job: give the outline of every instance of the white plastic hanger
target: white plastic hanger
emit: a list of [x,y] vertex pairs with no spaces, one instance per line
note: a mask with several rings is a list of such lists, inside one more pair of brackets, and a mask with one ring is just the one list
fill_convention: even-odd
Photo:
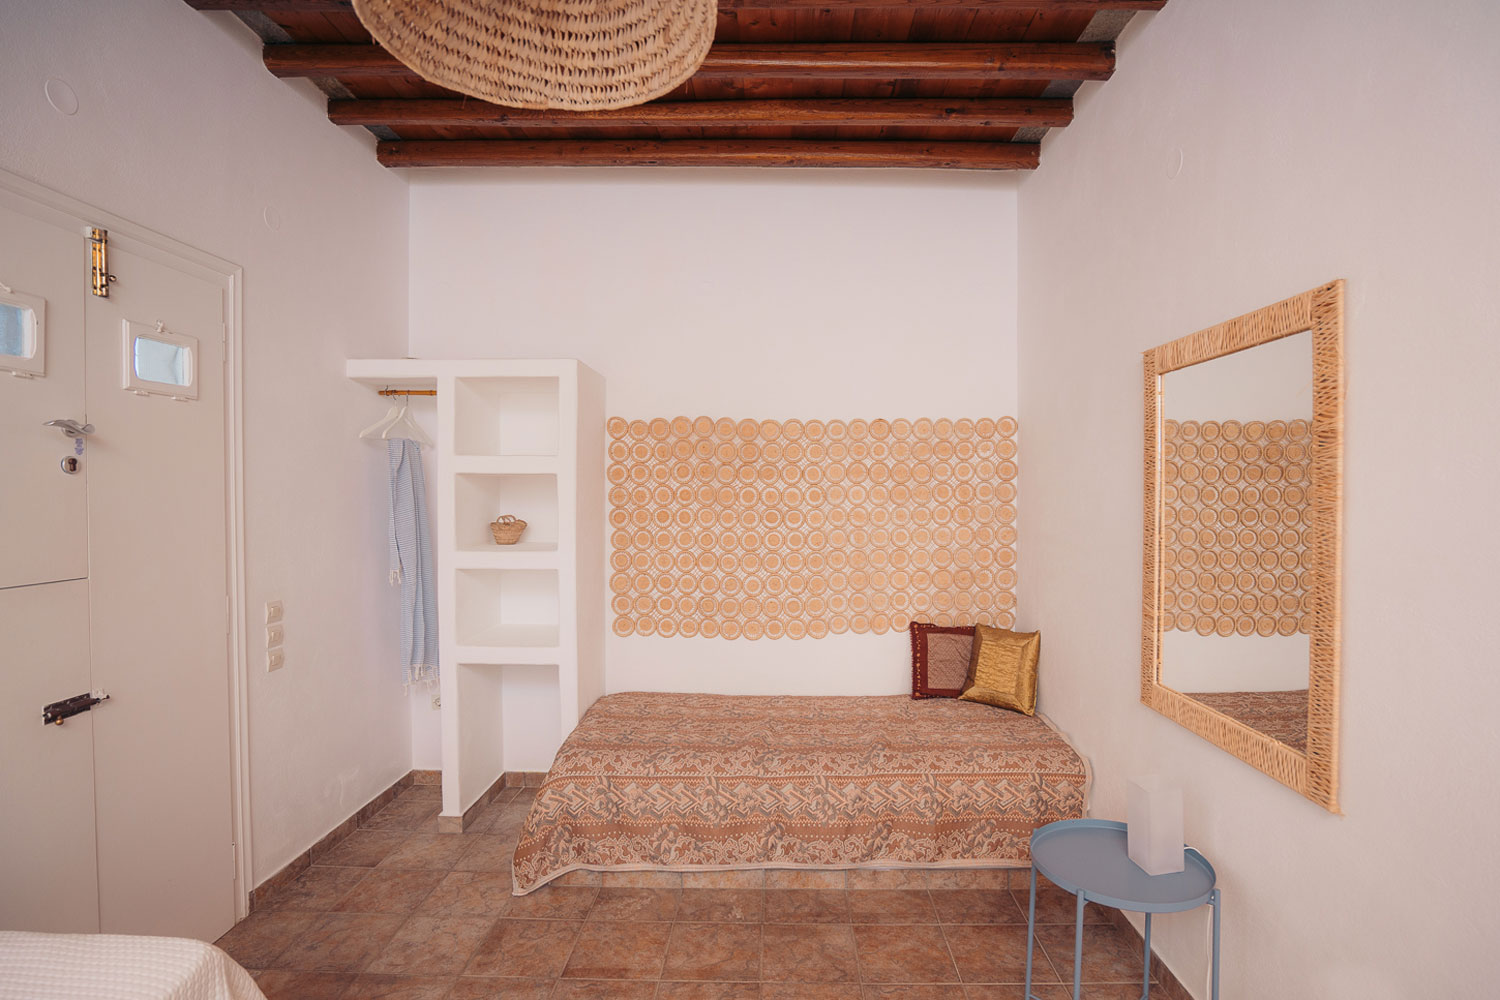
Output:
[[361,432],[360,438],[367,439],[388,440],[394,438],[409,439],[429,448],[433,447],[433,443],[409,415],[408,403],[404,402],[398,406],[393,406],[383,418]]

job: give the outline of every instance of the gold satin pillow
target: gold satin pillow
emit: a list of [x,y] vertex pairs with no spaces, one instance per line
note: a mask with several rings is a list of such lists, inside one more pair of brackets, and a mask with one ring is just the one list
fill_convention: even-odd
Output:
[[976,624],[970,664],[968,683],[960,699],[1018,711],[1028,715],[1035,714],[1040,637],[1040,632],[1022,633]]

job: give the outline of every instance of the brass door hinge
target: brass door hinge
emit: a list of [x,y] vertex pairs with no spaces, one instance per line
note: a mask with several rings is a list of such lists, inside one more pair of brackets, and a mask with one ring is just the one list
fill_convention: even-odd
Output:
[[91,260],[91,291],[94,296],[109,297],[109,285],[118,279],[108,271],[108,237],[107,230],[91,226],[89,233]]

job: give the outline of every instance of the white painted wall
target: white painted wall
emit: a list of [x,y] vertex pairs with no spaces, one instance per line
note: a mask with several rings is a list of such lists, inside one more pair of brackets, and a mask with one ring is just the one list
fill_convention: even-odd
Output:
[[[250,627],[249,722],[254,881],[263,880],[410,768],[410,731],[391,629],[395,598],[385,584],[385,461],[354,439],[383,410],[369,392],[343,378],[344,358],[405,353],[407,193],[403,181],[375,165],[367,137],[330,126],[316,90],[274,79],[260,65],[260,40],[229,15],[203,15],[176,0],[5,2],[0,10],[0,167],[242,265],[244,269],[244,379],[247,589]],[[267,674],[259,624],[265,600],[285,600],[287,666]],[[80,98],[76,116],[61,116],[44,100],[43,84],[53,75],[68,82]],[[267,211],[280,218],[275,232],[262,219]]]
[[[1040,170],[1021,185],[1021,421],[1026,430],[1026,544],[1022,549],[1021,626],[1047,630],[1042,707],[1078,740],[1095,765],[1094,814],[1123,819],[1127,776],[1158,771],[1185,788],[1188,837],[1216,864],[1224,891],[1224,996],[1380,1000],[1490,995],[1500,974],[1491,909],[1500,879],[1492,832],[1500,816],[1492,779],[1500,759],[1492,708],[1500,698],[1494,572],[1500,549],[1493,509],[1500,480],[1493,432],[1500,418],[1500,253],[1496,163],[1500,161],[1500,65],[1494,52],[1500,9],[1484,0],[1427,5],[1420,27],[1400,0],[1354,4],[1194,0],[1137,20],[1121,44],[1120,70],[1107,86],[1083,94],[1076,123],[1047,141]],[[1348,279],[1342,817],[1330,814],[1139,704],[1141,350],[1342,276]],[[1159,921],[1155,944],[1196,995],[1206,998],[1206,911]]]
[[[430,172],[413,175],[411,192],[411,355],[418,357],[577,357],[606,377],[610,415],[841,418],[1012,415],[1015,410],[1015,187],[1012,178],[962,174],[837,171],[556,170],[499,172]],[[667,690],[739,693],[897,693],[910,688],[909,644],[902,634],[832,636],[819,641],[606,637],[607,690]],[[547,718],[549,683],[507,674],[506,711]],[[534,741],[507,741],[507,767],[546,768],[556,744],[539,734]],[[1029,448],[1022,429],[1022,474]]]

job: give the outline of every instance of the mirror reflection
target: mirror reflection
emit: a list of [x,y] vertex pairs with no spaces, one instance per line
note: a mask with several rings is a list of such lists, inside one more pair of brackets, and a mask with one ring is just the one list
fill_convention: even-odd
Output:
[[1313,347],[1311,333],[1306,331],[1164,374],[1162,378],[1161,509],[1161,683],[1302,752],[1306,750],[1309,664],[1309,595],[1313,576],[1307,537],[1312,489]]

